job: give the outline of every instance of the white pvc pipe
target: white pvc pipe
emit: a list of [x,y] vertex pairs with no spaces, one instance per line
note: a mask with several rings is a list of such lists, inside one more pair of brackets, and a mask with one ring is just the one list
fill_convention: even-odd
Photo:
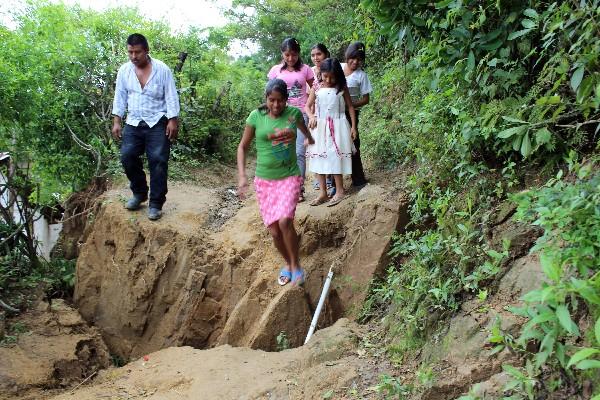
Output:
[[304,344],[307,344],[315,330],[321,311],[323,305],[327,296],[333,275],[332,269],[330,268],[325,282],[323,288],[317,307],[313,316],[313,318],[307,335]]

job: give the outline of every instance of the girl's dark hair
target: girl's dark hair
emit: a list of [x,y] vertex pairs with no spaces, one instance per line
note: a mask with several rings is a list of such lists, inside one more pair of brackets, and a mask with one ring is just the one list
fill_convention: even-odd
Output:
[[149,46],[147,40],[144,35],[138,33],[134,33],[130,35],[129,35],[127,39],[127,45],[133,46],[140,45],[141,45],[143,49],[147,51],[149,50]]
[[[299,43],[295,38],[291,37],[285,39],[282,43],[280,49],[282,53],[288,51],[292,51],[298,53],[298,58],[297,62],[293,66],[294,70],[299,71],[301,70],[303,63],[300,54],[301,51]],[[284,60],[282,64],[281,71],[283,71],[287,66]]]
[[326,46],[325,45],[321,43],[317,43],[311,47],[311,51],[315,49],[317,49],[319,50],[326,55],[326,59],[330,57],[330,53]]
[[[311,47],[311,53],[313,49],[317,49],[323,53],[325,54],[326,58],[330,58],[330,53],[326,46],[325,45],[321,43],[317,43]],[[322,82],[322,78],[320,70],[317,73],[316,78],[318,82]]]
[[[288,97],[288,93],[287,86],[286,82],[280,79],[276,78],[267,82],[264,94],[265,98],[269,96],[271,93],[276,92],[280,93],[284,98],[287,102]],[[269,111],[266,103],[265,103],[258,107],[258,110],[265,114]]]
[[345,58],[346,60],[351,59],[358,59],[364,61],[366,57],[365,49],[365,45],[361,42],[352,42],[348,47],[345,53]]
[[344,90],[347,86],[346,78],[343,71],[341,65],[337,59],[327,58],[321,64],[320,69],[321,73],[333,73],[335,78],[336,84],[337,93]]

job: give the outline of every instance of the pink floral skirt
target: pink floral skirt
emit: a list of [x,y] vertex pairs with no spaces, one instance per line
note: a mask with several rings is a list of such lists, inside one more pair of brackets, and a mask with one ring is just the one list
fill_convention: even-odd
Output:
[[256,177],[254,179],[255,189],[261,215],[264,223],[267,227],[283,218],[294,218],[303,179],[301,176],[291,176],[286,178],[275,180],[269,180]]

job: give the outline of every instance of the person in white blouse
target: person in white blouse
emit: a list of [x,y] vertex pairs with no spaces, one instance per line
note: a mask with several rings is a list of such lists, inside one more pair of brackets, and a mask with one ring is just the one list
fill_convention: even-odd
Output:
[[[360,42],[353,42],[348,47],[345,53],[346,63],[341,64],[345,75],[353,106],[355,108],[356,120],[357,134],[353,141],[356,151],[352,156],[352,183],[354,187],[361,188],[365,186],[368,182],[365,176],[361,158],[360,147],[360,133],[358,128],[359,120],[359,112],[361,108],[369,103],[370,98],[370,94],[373,90],[369,79],[366,73],[362,68],[365,61],[365,45]],[[347,112],[348,121],[350,117]]]
[[[178,136],[178,116],[180,111],[179,100],[172,72],[168,66],[159,60],[150,57],[147,39],[139,33],[134,33],[127,38],[128,63],[122,65],[118,71],[113,106],[113,120],[112,135],[117,140],[122,139],[121,150],[121,162],[128,178],[133,195],[124,206],[129,210],[138,210],[142,203],[149,199],[148,210],[148,219],[157,220],[162,216],[162,207],[166,200],[167,188],[167,170],[171,144]],[[148,187],[141,157],[145,151],[150,171],[150,183]],[[122,129],[122,120],[126,112],[128,116]]]

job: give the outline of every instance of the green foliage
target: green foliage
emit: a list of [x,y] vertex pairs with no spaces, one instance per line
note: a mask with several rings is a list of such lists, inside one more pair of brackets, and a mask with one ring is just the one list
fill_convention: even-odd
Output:
[[390,376],[386,374],[380,375],[380,382],[376,385],[375,390],[379,393],[383,394],[385,399],[395,399],[399,400],[408,399],[412,392],[413,388],[409,386],[402,384],[397,378]]
[[[300,2],[291,2],[283,0],[234,0],[232,9],[227,12],[233,22],[221,31],[224,36],[241,40],[249,40],[259,45],[259,51],[255,58],[260,60],[265,67],[281,61],[280,48],[281,42],[287,37],[296,37],[301,45],[303,59],[304,63],[310,63],[310,47],[317,43],[324,43],[328,48],[334,57],[342,59],[345,49],[349,42],[360,38],[359,33],[365,18],[364,14],[351,12],[359,6],[359,0],[345,0],[334,2],[327,0],[311,0]],[[254,10],[253,15],[249,16],[246,10],[248,7]]]
[[26,325],[21,322],[14,322],[16,323],[9,324],[8,328],[7,333],[0,341],[0,347],[7,347],[13,345],[18,341],[18,337],[22,334],[27,333],[29,330]]
[[[423,234],[417,231],[397,236],[391,251],[392,255],[411,256],[400,268],[389,267],[385,284],[373,290],[373,295],[377,302],[392,305],[385,318],[392,336],[396,337],[394,351],[401,352],[415,348],[435,329],[436,318],[440,318],[458,310],[463,295],[479,292],[479,288],[494,277],[499,270],[499,266],[507,253],[500,253],[488,248],[479,232],[460,224],[459,231],[452,234],[441,229]],[[464,234],[461,229],[467,230]]]
[[[549,3],[545,2],[445,1],[434,3],[417,0],[399,4],[374,0],[362,0],[362,6],[374,13],[381,32],[389,34],[405,51],[396,53],[380,70],[375,93],[393,93],[395,98],[385,97],[376,103],[372,113],[362,119],[369,124],[369,150],[375,159],[399,162],[416,158],[433,143],[444,157],[448,151],[460,162],[484,161],[494,167],[499,156],[504,158],[516,152],[526,159],[564,153],[573,147],[593,146],[597,140],[600,98],[600,75],[597,71],[600,43],[596,40],[598,28],[598,1]],[[431,136],[437,135],[448,139],[445,144]]]
[[518,400],[523,399],[534,400],[535,398],[536,373],[533,365],[528,359],[525,368],[518,368],[511,365],[503,365],[503,370],[513,378],[503,388],[505,392],[514,391],[517,393],[509,398],[511,399]]
[[[521,193],[512,197],[519,204],[515,219],[543,227],[544,233],[532,250],[539,253],[541,266],[545,279],[540,288],[527,293],[523,298],[524,306],[512,309],[515,313],[528,319],[517,340],[507,339],[496,326],[489,340],[500,349],[507,345],[523,352],[527,358],[526,369],[520,369],[507,365],[503,367],[513,378],[505,389],[515,391],[513,398],[523,398],[533,399],[540,388],[536,383],[544,371],[561,371],[569,377],[595,377],[596,381],[600,373],[600,280],[600,250],[598,233],[600,228],[600,173],[594,171],[592,162],[582,165],[574,161],[575,156],[570,155],[570,170],[576,179],[562,179],[562,171],[542,188]],[[581,324],[585,319],[592,320],[591,324]],[[538,349],[530,353],[532,346]]]
[[290,348],[290,345],[289,340],[285,331],[281,331],[277,336],[276,338],[277,346],[277,350],[280,351],[286,350]]
[[76,261],[57,258],[43,263],[42,268],[38,273],[39,279],[45,283],[47,287],[46,292],[49,293],[49,297],[70,297],[72,294],[75,282],[76,272]]
[[111,364],[115,367],[120,368],[118,367],[122,367],[127,364],[127,360],[120,356],[115,354],[111,354],[110,357]]
[[18,268],[14,268],[15,260],[21,257],[19,248],[14,248],[10,254],[3,256],[2,263],[0,263],[0,292],[5,300],[10,299],[13,306],[20,308],[27,307],[27,303],[28,299],[27,295],[18,297],[17,293],[27,293],[32,289],[42,287],[50,298],[68,298],[72,296],[75,280],[75,260],[56,259],[49,261],[41,260],[34,266],[28,262],[22,262]]
[[374,288],[368,306],[389,305],[384,319],[392,343],[390,351],[399,355],[418,347],[437,329],[437,321],[450,315],[457,310],[466,296],[477,296],[484,302],[487,297],[485,286],[494,279],[507,255],[509,243],[505,243],[503,251],[497,251],[489,246],[482,231],[482,223],[486,218],[493,191],[491,181],[478,176],[466,174],[455,181],[447,181],[445,189],[441,189],[442,182],[433,179],[425,169],[419,169],[409,180],[409,187],[412,194],[411,222],[416,228],[429,224],[433,227],[429,229],[417,228],[395,237],[389,254],[399,260],[397,265],[390,266],[385,281]]
[[[11,151],[14,159],[30,162],[32,183],[41,185],[39,196],[33,200],[37,203],[50,204],[64,200],[72,191],[82,189],[94,174],[101,173],[117,158],[117,146],[110,134],[112,104],[116,73],[119,66],[126,61],[126,38],[131,32],[140,31],[149,39],[151,54],[173,68],[177,65],[179,52],[188,52],[188,58],[176,78],[182,105],[180,142],[189,148],[194,158],[209,155],[226,160],[232,160],[246,115],[261,102],[263,76],[252,62],[233,62],[219,45],[210,42],[203,31],[193,29],[186,33],[174,35],[164,23],[148,21],[134,8],[110,9],[101,13],[61,4],[33,1],[22,15],[17,15],[18,27],[12,31],[0,26],[0,39],[4,45],[0,48],[0,95],[4,101],[0,116],[0,148]],[[75,136],[92,148],[87,150],[76,144]]]
[[[386,280],[374,288],[369,304],[372,308],[389,306],[384,320],[391,340],[388,350],[395,354],[419,347],[436,329],[436,320],[457,310],[464,298],[477,295],[485,303],[488,283],[494,278],[506,254],[489,248],[480,229],[487,224],[488,211],[497,201],[519,188],[525,170],[558,160],[573,149],[589,150],[598,144],[598,76],[597,2],[550,2],[442,1],[434,3],[416,0],[399,3],[375,0],[362,0],[363,9],[372,12],[379,26],[369,28],[396,43],[396,50],[375,61],[381,64],[372,75],[375,88],[372,105],[361,114],[363,152],[379,167],[402,165],[411,169],[405,189],[411,195],[411,231],[397,237],[391,252],[399,265],[390,267]],[[533,396],[541,367],[549,366],[565,368],[571,359],[570,372],[582,361],[587,373],[596,366],[595,341],[575,348],[566,344],[586,336],[577,324],[582,312],[594,297],[599,284],[592,265],[597,263],[597,227],[591,214],[580,217],[582,222],[565,239],[563,230],[582,204],[597,213],[590,198],[591,188],[573,187],[572,202],[558,206],[569,198],[560,192],[566,185],[548,195],[542,218],[553,218],[557,226],[544,226],[546,219],[537,222],[548,232],[538,246],[547,241],[562,245],[541,258],[546,272],[563,282],[553,289],[544,288],[526,299],[532,302],[522,314],[532,318],[525,335],[515,339],[496,326],[490,338],[496,352],[535,341],[541,348],[524,369],[512,368],[514,398]],[[590,173],[589,167],[581,167],[581,176]],[[568,243],[574,238],[578,245],[570,250]],[[563,266],[572,264],[573,270],[565,274]],[[551,239],[549,231],[558,235]]]

